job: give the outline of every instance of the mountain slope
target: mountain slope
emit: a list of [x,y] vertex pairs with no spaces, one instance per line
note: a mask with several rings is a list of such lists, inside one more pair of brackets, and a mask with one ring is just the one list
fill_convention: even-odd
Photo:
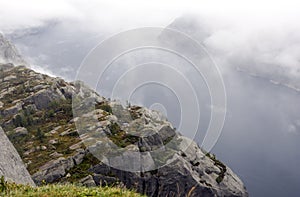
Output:
[[[158,113],[138,106],[131,106],[123,107],[118,103],[103,98],[80,82],[68,83],[58,78],[53,78],[35,72],[22,66],[16,67],[5,64],[1,64],[0,111],[1,116],[0,123],[8,136],[19,152],[34,180],[38,185],[45,181],[49,183],[60,182],[80,182],[88,186],[103,185],[111,185],[121,183],[128,188],[135,189],[139,192],[151,196],[184,196],[188,194],[192,196],[244,196],[248,195],[242,182],[230,169],[211,155],[202,151],[196,144],[178,133],[167,120]],[[132,150],[145,155],[147,159],[146,166],[140,166],[147,170],[130,172],[121,169],[125,163],[117,164],[110,158],[104,163],[93,156],[111,149],[97,149],[97,143],[88,144],[84,139],[90,139],[95,132],[106,135],[115,146],[128,150]],[[90,132],[82,133],[80,128],[75,128],[82,117],[73,117],[72,110],[72,95],[89,98],[93,94],[92,104],[95,108],[84,114],[84,118],[95,119],[95,123],[88,125],[83,129]],[[155,156],[151,151],[158,149],[162,148],[162,157]],[[130,134],[126,128],[130,128],[130,131],[139,135]],[[144,132],[152,132],[152,134],[143,136]],[[133,154],[127,157],[135,160]],[[161,167],[155,170],[156,165]]]

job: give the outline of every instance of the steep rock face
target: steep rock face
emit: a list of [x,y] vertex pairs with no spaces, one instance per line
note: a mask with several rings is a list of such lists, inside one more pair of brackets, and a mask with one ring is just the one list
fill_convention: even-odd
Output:
[[15,46],[9,42],[9,41],[5,39],[3,35],[0,32],[0,62],[3,63],[12,63],[17,65],[21,64],[25,64],[25,61],[19,53]]
[[[183,136],[173,128],[170,122],[158,112],[137,106],[130,106],[123,107],[120,103],[103,98],[80,82],[68,83],[58,78],[53,78],[35,72],[22,66],[12,67],[6,64],[2,65],[0,89],[1,104],[0,109],[0,122],[9,138],[15,145],[33,178],[37,185],[45,181],[49,183],[60,182],[80,182],[88,186],[122,184],[149,196],[249,196],[241,180],[230,169],[212,155],[201,150],[196,143]],[[123,150],[114,157],[106,157],[114,154],[113,148]],[[72,94],[73,96],[73,103],[74,115],[72,112]],[[101,158],[100,162],[97,158]]]
[[6,180],[14,182],[21,184],[24,184],[35,185],[31,178],[31,177],[23,163],[18,153],[7,137],[2,128],[0,126],[0,142],[1,146],[0,157],[0,176],[4,176]]

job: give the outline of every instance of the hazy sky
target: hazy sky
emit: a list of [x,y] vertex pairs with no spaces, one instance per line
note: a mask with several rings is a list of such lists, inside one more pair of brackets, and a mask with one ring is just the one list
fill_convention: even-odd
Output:
[[139,26],[160,25],[164,26],[171,22],[174,18],[187,13],[197,13],[203,15],[208,15],[212,18],[218,18],[220,17],[229,19],[233,22],[256,26],[262,25],[266,22],[274,24],[283,22],[287,22],[291,24],[295,24],[299,15],[299,5],[298,1],[286,0],[275,1],[269,0],[263,0],[241,1],[237,0],[217,1],[212,0],[192,1],[166,0],[162,1],[156,0],[149,1],[145,0],[125,0],[127,1],[115,0],[108,1],[100,0],[91,0],[87,1],[79,0],[29,0],[25,1],[19,0],[12,0],[8,1],[0,0],[0,17],[1,21],[0,28],[2,31],[6,31],[22,27],[37,26],[48,20],[57,19],[72,19],[82,21],[82,25],[94,29],[104,26],[110,29],[121,28],[130,28]]

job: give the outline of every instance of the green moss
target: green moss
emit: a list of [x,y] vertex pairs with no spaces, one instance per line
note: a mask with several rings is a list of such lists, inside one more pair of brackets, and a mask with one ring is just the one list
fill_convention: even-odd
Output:
[[120,126],[116,123],[113,123],[107,127],[110,129],[110,134],[108,134],[109,139],[113,141],[116,145],[123,148],[129,145],[137,143],[139,139],[139,137],[127,134],[125,131],[121,130]]
[[[55,115],[61,117],[61,115],[64,119],[68,119],[71,120],[73,118],[72,105],[72,99],[59,99],[61,100],[57,100],[53,101],[50,103],[47,111],[48,113],[52,111],[57,114]],[[52,116],[51,112],[46,118],[51,118],[51,114]]]
[[210,153],[206,153],[206,156],[210,158],[210,159],[214,161],[214,165],[218,167],[220,170],[220,172],[217,178],[216,177],[216,181],[219,185],[222,182],[225,176],[226,171],[227,171],[226,167],[222,162],[217,159],[216,158],[214,154],[211,155]]
[[105,102],[101,102],[103,103],[99,103],[95,105],[96,110],[97,109],[101,109],[109,113],[110,114],[114,113],[112,111],[112,110],[111,106],[107,103]]
[[5,192],[7,189],[7,183],[4,178],[4,176],[1,176],[0,183],[0,192]]
[[223,180],[224,176],[225,175],[221,176],[223,175],[219,175],[216,179],[216,181],[219,185]]
[[121,128],[120,127],[117,123],[113,123],[109,125],[108,128],[109,128],[112,135],[115,135],[121,132]]

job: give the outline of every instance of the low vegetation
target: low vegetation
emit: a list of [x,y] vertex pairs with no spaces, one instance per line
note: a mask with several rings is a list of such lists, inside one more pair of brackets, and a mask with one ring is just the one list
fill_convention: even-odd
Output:
[[218,167],[220,170],[219,176],[216,178],[216,182],[219,184],[223,181],[225,174],[227,170],[225,165],[220,161],[217,159],[216,158],[214,154],[211,155],[210,153],[206,153],[206,156],[210,158],[210,159],[214,161],[214,165]]
[[89,153],[84,157],[82,162],[78,165],[75,165],[74,167],[67,171],[71,176],[67,178],[67,181],[71,183],[75,183],[79,181],[81,179],[91,174],[93,174],[92,173],[88,171],[92,165],[95,165],[99,163],[99,160],[93,156],[93,155]]
[[131,144],[134,144],[138,142],[139,141],[139,137],[128,134],[124,131],[120,129],[122,128],[116,123],[112,123],[108,128],[110,129],[110,134],[109,132],[108,136],[114,143],[120,147],[124,148],[125,147]]
[[9,196],[14,197],[83,197],[87,196],[116,197],[140,197],[141,195],[136,193],[133,191],[120,187],[94,187],[88,188],[83,186],[71,184],[64,184],[66,185],[56,184],[46,185],[38,187],[34,187],[26,185],[21,185],[13,183],[8,183],[5,181],[3,176],[0,181],[0,196],[3,197]]
[[103,103],[97,103],[95,106],[96,109],[101,109],[105,111],[110,114],[112,114],[112,110],[111,106],[107,103],[105,102],[101,102]]
[[[56,100],[49,104],[50,108],[42,110],[26,112],[28,110],[21,110],[13,120],[14,124],[12,128],[4,128],[7,130],[12,130],[18,126],[25,127],[28,131],[28,135],[20,135],[14,132],[8,132],[8,136],[10,140],[14,145],[24,162],[28,164],[27,168],[31,174],[35,173],[40,166],[53,159],[55,159],[50,155],[55,152],[62,154],[66,157],[74,154],[75,150],[70,150],[70,146],[71,146],[81,141],[77,132],[71,132],[76,130],[74,123],[69,123],[72,118],[71,99],[67,99],[65,100]],[[72,135],[59,135],[64,131],[69,130]],[[56,139],[55,144],[51,145],[48,141],[52,139]],[[48,133],[52,130],[55,130],[52,134]],[[45,149],[40,148],[45,146]],[[55,128],[59,128],[56,131]]]

